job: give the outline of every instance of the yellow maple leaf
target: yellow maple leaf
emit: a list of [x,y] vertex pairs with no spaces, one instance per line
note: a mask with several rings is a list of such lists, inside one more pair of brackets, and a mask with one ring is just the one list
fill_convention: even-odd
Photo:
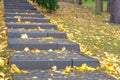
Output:
[[82,69],[83,70],[87,70],[88,66],[85,62],[84,65],[83,63],[81,67]]
[[54,80],[51,78],[47,78],[47,80]]
[[21,72],[27,74],[29,72],[26,70],[21,70]]
[[65,51],[67,49],[64,47],[62,47],[62,51]]
[[57,66],[52,66],[52,71],[56,71],[57,70]]
[[15,73],[13,72],[20,73],[21,73],[21,70],[14,64],[12,64],[11,67],[11,72],[12,72]]
[[25,47],[24,50],[25,51],[27,52],[30,51],[29,47]]
[[0,67],[3,67],[5,63],[5,61],[1,59],[0,62]]
[[82,69],[81,67],[74,66],[74,70],[79,72],[83,70]]
[[22,21],[20,17],[16,20],[19,22],[21,22]]
[[23,39],[27,39],[28,37],[28,35],[26,34],[21,34],[21,38]]
[[0,72],[0,80],[5,80],[5,74],[2,72]]
[[63,72],[68,73],[70,73],[72,69],[71,66],[66,66],[66,67],[63,71]]
[[21,16],[14,16],[14,18],[21,18]]
[[52,52],[54,50],[50,49],[49,48],[48,52]]
[[92,67],[88,67],[87,70],[90,71],[95,71],[96,69]]

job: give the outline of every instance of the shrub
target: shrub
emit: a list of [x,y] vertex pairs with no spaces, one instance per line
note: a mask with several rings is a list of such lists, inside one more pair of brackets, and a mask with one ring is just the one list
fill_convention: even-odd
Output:
[[33,0],[34,3],[35,1],[41,6],[45,8],[50,11],[51,11],[55,10],[59,8],[58,1],[59,0]]

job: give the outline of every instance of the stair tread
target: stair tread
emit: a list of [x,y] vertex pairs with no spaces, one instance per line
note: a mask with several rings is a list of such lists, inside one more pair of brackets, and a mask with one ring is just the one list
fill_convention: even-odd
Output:
[[28,23],[30,24],[26,23],[13,23],[7,22],[6,24],[8,28],[21,28],[30,29],[35,28],[39,28],[39,27],[43,29],[55,29],[56,30],[57,29],[57,25],[49,23]]
[[[10,59],[11,63],[10,61],[11,64],[15,64],[21,69],[32,69],[30,70],[37,69],[45,69],[43,70],[50,69],[53,65],[54,67],[54,65],[58,67],[58,69],[62,69],[66,67],[67,66],[80,66],[85,63],[89,65],[90,66],[95,67],[99,66],[99,62],[98,60],[86,55],[79,52],[62,51],[56,51],[58,52],[51,51],[47,50],[49,51],[33,52],[24,52],[22,51],[16,52],[12,55],[11,55]],[[34,65],[35,66],[30,66],[30,65]]]
[[80,51],[79,44],[77,44],[73,42],[69,41],[65,39],[58,39],[52,40],[38,39],[27,39],[13,38],[9,38],[8,41],[8,47],[9,49],[18,50],[22,50],[26,47],[29,47],[31,49],[37,48],[42,50],[55,49],[53,50],[58,49],[62,49],[64,47],[68,50],[69,50],[73,51],[71,50],[75,51]]
[[13,30],[15,29],[11,30],[8,30],[7,33],[9,38],[20,38],[22,34],[27,34],[29,38],[30,37],[34,38],[47,37],[51,37],[58,38],[67,39],[67,36],[65,32],[61,32],[54,30],[40,30],[42,31],[38,30],[26,30],[20,29],[22,30],[18,29]]
[[49,80],[47,79],[54,80],[100,80],[98,79],[107,80],[118,80],[114,78],[101,71],[97,71],[91,72],[87,71],[81,72],[75,72],[77,71],[73,72],[69,73],[70,74],[66,74],[62,71],[64,70],[53,71],[49,70],[43,70],[45,71],[41,70],[33,70],[31,71],[27,71],[30,73],[26,74],[14,74],[13,77],[14,80],[19,80],[24,79],[22,80],[31,79],[35,80],[33,79],[42,80]]

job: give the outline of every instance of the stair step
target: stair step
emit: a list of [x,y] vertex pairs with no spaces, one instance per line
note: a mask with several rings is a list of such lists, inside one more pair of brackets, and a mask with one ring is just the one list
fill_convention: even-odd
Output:
[[6,9],[4,10],[6,14],[7,12],[9,14],[10,13],[14,13],[12,14],[17,13],[35,13],[39,14],[39,12],[35,10],[20,10],[10,9]]
[[24,2],[22,1],[27,2],[27,0],[3,0],[6,2],[10,1],[11,3],[11,1],[16,2],[22,2],[20,1]]
[[6,9],[17,10],[37,10],[34,8],[29,9],[25,9],[13,8],[4,8]]
[[105,73],[101,71],[97,71],[91,72],[87,71],[81,72],[77,72],[75,71],[68,74],[63,73],[63,70],[54,71],[48,70],[43,70],[45,71],[41,70],[29,70],[28,72],[30,73],[26,74],[13,74],[13,80],[118,80],[112,77],[113,76],[108,75]]
[[27,2],[19,3],[21,2],[5,2],[4,5],[10,4],[8,5],[15,5],[13,4],[18,5],[16,4],[21,5],[29,5],[27,6],[32,5]]
[[67,39],[67,37],[66,33],[62,32],[55,31],[51,30],[53,31],[48,30],[44,31],[34,30],[28,30],[30,31],[24,30],[20,30],[16,29],[18,30],[8,30],[7,32],[8,38],[20,38],[22,34],[26,34],[29,36],[27,37],[33,38],[46,37],[52,37],[56,38]]
[[[50,52],[44,51],[46,52],[33,53],[35,52],[31,53],[33,52],[17,52],[10,56],[10,64],[15,64],[21,69],[33,70],[36,69],[42,69],[44,70],[49,69],[53,66],[57,66],[58,69],[63,69],[67,66],[72,66],[70,67],[76,66],[80,66],[85,63],[92,67],[96,67],[99,66],[99,61],[96,59],[90,57],[84,54],[79,53],[75,52],[71,52],[67,51],[56,53],[58,52]],[[34,66],[31,66],[32,65]]]
[[15,5],[11,4],[6,4],[3,6],[8,7],[34,7],[30,4],[25,5],[17,4],[13,4]]
[[13,0],[4,0],[5,3],[13,3],[11,4],[18,3],[29,3],[25,0],[18,0],[20,1],[16,0],[17,1]]
[[4,5],[18,5],[16,4],[20,5],[24,5],[22,6],[27,5],[25,6],[29,5],[27,6],[32,5],[27,2],[4,2]]
[[12,9],[25,10],[35,10],[35,8],[31,7],[30,8],[26,7],[22,8],[24,7],[4,7],[7,9]]
[[5,8],[12,9],[16,9],[16,8],[20,9],[25,8],[22,10],[26,9],[29,9],[30,7],[30,9],[35,7],[31,6],[17,6],[13,5],[15,6],[4,6]]
[[36,28],[41,27],[39,28],[46,29],[52,29],[56,30],[57,29],[57,25],[55,25],[50,23],[46,23],[42,24],[44,23],[37,24],[39,23],[35,24],[37,23],[33,24],[30,24],[32,23],[28,24],[16,23],[6,23],[6,26],[9,28],[17,29],[18,28],[30,29],[34,28],[32,29]]
[[31,39],[27,39],[13,38],[9,38],[8,41],[8,49],[15,50],[23,50],[27,47],[29,47],[31,49],[37,48],[41,50],[47,50],[51,49],[55,50],[60,49],[60,50],[64,47],[67,49],[65,50],[76,51],[80,51],[80,49],[79,44],[76,44],[76,43],[65,40],[60,40],[62,39],[58,40],[43,40],[39,39],[41,40],[37,39],[38,40],[34,39],[30,40]]
[[[27,22],[40,23],[49,23],[51,21],[49,19],[45,18],[20,18],[21,20],[21,22],[26,22],[27,20]],[[16,18],[10,18],[12,17],[8,18],[7,16],[6,21],[7,22],[18,22],[18,19]]]
[[44,18],[44,15],[38,14],[27,14],[21,13],[23,14],[19,13],[5,13],[5,17],[13,17],[17,16],[26,17],[31,17],[40,18]]

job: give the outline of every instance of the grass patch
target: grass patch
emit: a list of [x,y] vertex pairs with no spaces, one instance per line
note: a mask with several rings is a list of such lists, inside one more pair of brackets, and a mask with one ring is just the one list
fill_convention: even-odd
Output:
[[[83,0],[83,6],[84,6],[95,9],[95,0],[86,0],[88,1]],[[107,0],[103,0],[103,11],[106,11],[107,4]]]

